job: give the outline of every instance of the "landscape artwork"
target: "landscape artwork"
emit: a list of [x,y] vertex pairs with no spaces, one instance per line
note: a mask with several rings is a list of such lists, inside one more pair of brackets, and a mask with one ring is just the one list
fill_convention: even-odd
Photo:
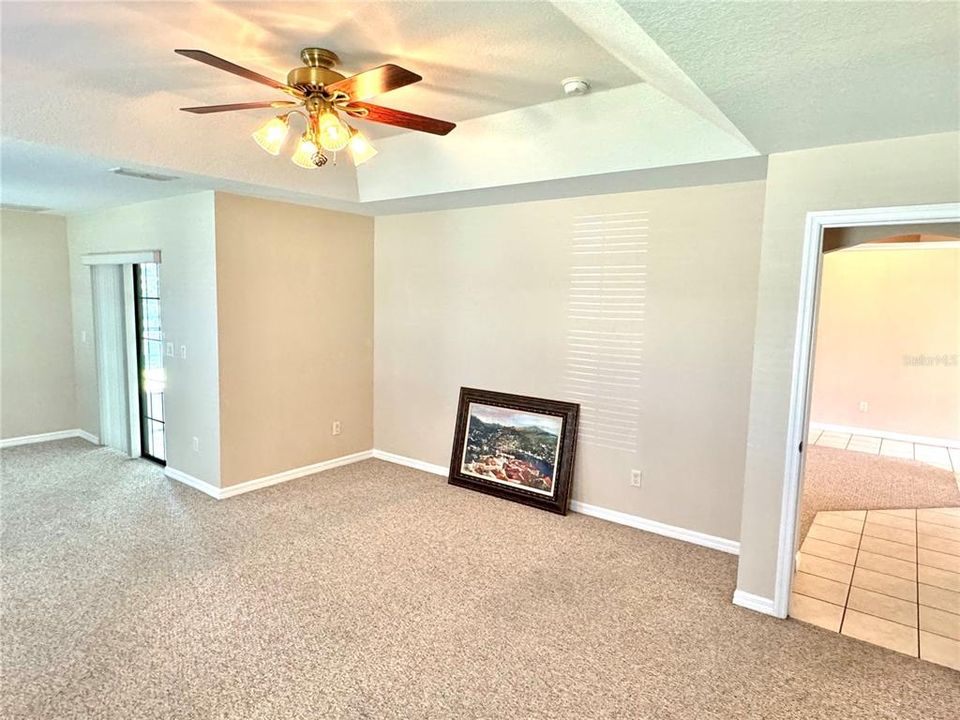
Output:
[[510,485],[517,485],[536,493],[552,496],[555,488],[555,475],[564,418],[474,403],[470,403],[468,414],[468,427],[461,469],[466,474]]
[[572,481],[579,411],[579,404],[468,388],[461,388],[449,479],[452,484],[562,514],[567,512]]

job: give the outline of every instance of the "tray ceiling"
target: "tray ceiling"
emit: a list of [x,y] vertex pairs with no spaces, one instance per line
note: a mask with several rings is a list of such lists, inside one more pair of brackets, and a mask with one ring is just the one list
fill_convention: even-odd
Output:
[[[74,211],[196,189],[221,188],[357,211],[402,201],[458,194],[459,202],[470,202],[468,193],[540,183],[540,196],[570,180],[745,158],[785,149],[958,129],[958,117],[956,6],[940,3],[917,4],[838,3],[817,13],[787,4],[688,3],[558,2],[262,2],[2,3],[2,107],[4,200]],[[195,117],[178,111],[181,106],[272,99],[271,90],[176,56],[173,47],[199,47],[281,80],[297,62],[301,46],[326,46],[340,53],[347,74],[390,61],[422,74],[424,81],[384,96],[383,105],[457,121],[459,127],[445,139],[365,124],[381,153],[357,172],[348,161],[310,172],[261,152],[248,137],[269,110]],[[117,164],[184,177],[162,188],[141,184],[118,190],[113,181],[92,182],[69,199],[66,177],[87,177]],[[572,74],[589,78],[594,91],[581,98],[563,98],[559,80]],[[54,181],[59,156],[70,170]]]

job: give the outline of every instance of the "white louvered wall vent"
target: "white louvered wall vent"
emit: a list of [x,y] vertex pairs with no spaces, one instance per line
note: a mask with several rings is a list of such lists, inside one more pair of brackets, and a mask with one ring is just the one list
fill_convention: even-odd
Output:
[[646,211],[575,216],[572,229],[567,351],[565,374],[566,395],[572,400],[581,404],[580,441],[608,448],[629,451],[637,451],[642,395],[648,223]]

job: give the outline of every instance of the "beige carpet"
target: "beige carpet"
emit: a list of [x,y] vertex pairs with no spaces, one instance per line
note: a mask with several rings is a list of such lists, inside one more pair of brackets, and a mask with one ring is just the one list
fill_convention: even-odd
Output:
[[951,472],[915,461],[818,446],[808,446],[801,502],[801,541],[806,535],[816,513],[825,510],[853,510],[944,507],[960,506],[960,496],[955,475]]
[[2,452],[3,718],[232,719],[602,718],[711,719],[847,718],[954,719],[960,702],[960,675],[947,669],[793,621],[780,621],[732,606],[737,558],[576,514],[562,517],[448,486],[439,478],[373,460],[219,502],[162,477],[157,468],[75,440],[10,449]]

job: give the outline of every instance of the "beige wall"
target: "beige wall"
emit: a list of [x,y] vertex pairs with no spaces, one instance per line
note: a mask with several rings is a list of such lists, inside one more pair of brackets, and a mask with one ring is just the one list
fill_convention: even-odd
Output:
[[[573,495],[575,500],[731,539],[738,538],[745,448],[763,186],[762,182],[642,192],[376,218],[375,445],[377,449],[444,466],[448,465],[459,387],[468,386],[561,399],[582,399],[569,393],[571,332],[587,329],[572,315],[570,274],[590,257],[572,255],[571,238],[593,221],[586,217],[646,210],[648,241],[645,257],[627,260],[646,264],[645,321],[600,322],[591,325],[614,333],[641,329],[644,350],[639,384],[619,398],[625,428],[636,427],[627,444],[614,447],[581,437]],[[644,472],[643,488],[628,485],[633,467]],[[584,411],[583,427],[597,418]]]
[[[227,486],[372,448],[373,218],[281,203],[216,193],[217,301],[219,324],[220,371],[221,485]],[[331,427],[334,420],[341,421],[342,435],[332,436]]]
[[[81,254],[130,250],[161,250],[160,280],[161,316],[165,340],[177,346],[187,345],[187,359],[164,357],[167,382],[165,397],[167,458],[168,466],[216,486],[219,482],[219,418],[214,215],[214,193],[208,192],[124,206],[70,217],[67,224],[69,240],[79,427],[98,436],[99,419],[90,268],[80,263]],[[193,451],[192,438],[198,438],[198,451]],[[88,341],[80,341],[84,330]]]
[[13,211],[0,211],[0,263],[2,270],[0,305],[2,328],[0,335],[0,373],[3,377],[0,392],[0,437],[9,438],[77,428],[66,225],[64,217]]
[[755,344],[754,348],[738,586],[741,591],[772,599],[775,585],[794,345],[796,333],[803,237],[806,215],[810,211],[950,202],[960,201],[960,144],[956,133],[941,134],[838,146],[772,155],[769,160],[764,215]]
[[[942,247],[922,250],[894,249],[845,250],[824,255],[811,414],[811,421],[937,438],[960,439],[960,318],[960,248]],[[869,404],[866,413],[858,409],[861,400]]]

